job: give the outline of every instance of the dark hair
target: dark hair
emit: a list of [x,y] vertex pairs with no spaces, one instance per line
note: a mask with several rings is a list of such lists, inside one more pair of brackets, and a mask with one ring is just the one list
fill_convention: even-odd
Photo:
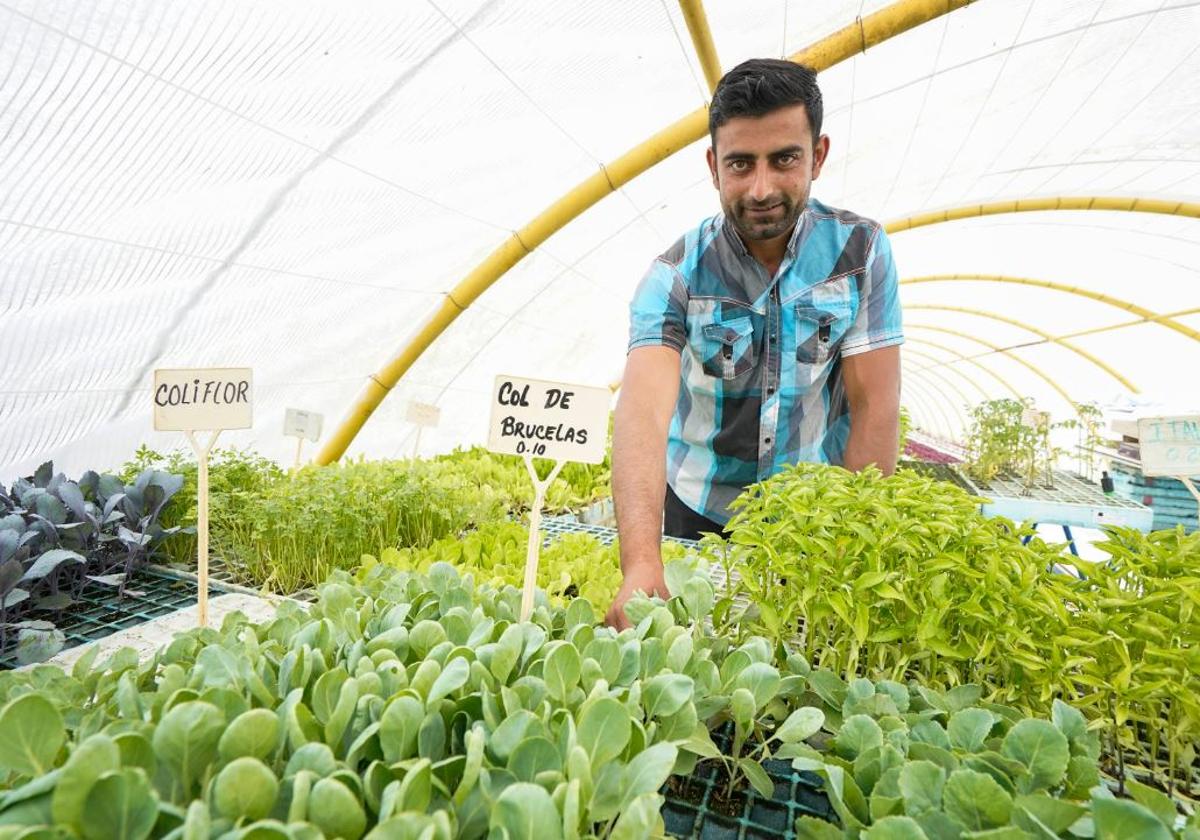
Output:
[[721,78],[714,92],[709,112],[709,130],[712,143],[716,147],[716,130],[734,117],[759,117],[785,107],[803,104],[811,127],[814,144],[820,135],[823,115],[822,98],[815,71],[801,64],[779,59],[750,59],[734,67]]

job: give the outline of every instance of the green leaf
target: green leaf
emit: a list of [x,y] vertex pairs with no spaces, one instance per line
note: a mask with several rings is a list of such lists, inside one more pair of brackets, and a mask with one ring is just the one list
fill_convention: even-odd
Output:
[[504,789],[493,805],[489,819],[489,826],[493,829],[503,829],[511,840],[522,838],[542,840],[563,840],[562,820],[549,793],[536,784],[517,782]]
[[498,763],[505,764],[521,742],[531,737],[531,733],[539,733],[541,728],[540,720],[528,710],[521,709],[509,716],[491,734],[487,742],[487,748]]
[[1065,735],[1051,723],[1043,720],[1025,719],[1016,724],[1004,738],[1001,749],[1002,754],[1021,762],[1029,770],[1029,778],[1021,782],[1024,793],[1056,787],[1064,778],[1070,758],[1069,746]]
[[251,821],[265,818],[273,809],[279,790],[278,780],[270,769],[257,758],[245,756],[233,760],[222,769],[215,779],[213,787],[213,801],[219,813],[232,820],[247,819]]
[[50,701],[40,694],[30,693],[22,695],[11,701],[0,712],[0,769],[6,770],[29,776],[39,776],[49,771],[66,738],[66,732],[61,714]]
[[630,713],[623,704],[610,697],[602,697],[585,705],[578,720],[577,741],[589,755],[593,770],[613,760],[623,752],[630,738],[631,722]]
[[522,740],[512,752],[506,766],[518,781],[533,782],[538,773],[548,770],[562,770],[562,760],[557,748],[545,737],[535,737]]
[[677,759],[678,751],[674,744],[666,743],[658,743],[635,755],[624,768],[622,772],[622,810],[629,806],[633,798],[658,791],[669,777]]
[[954,713],[948,722],[947,733],[952,746],[968,752],[977,752],[982,748],[995,721],[993,714],[980,708],[967,708]]
[[1085,737],[1087,733],[1086,719],[1080,711],[1056,698],[1052,705],[1052,721],[1070,742]]
[[179,781],[185,796],[190,796],[196,783],[216,757],[218,744],[225,725],[224,718],[215,706],[201,701],[188,701],[172,707],[163,717],[153,735],[153,745],[160,762],[166,766]]
[[448,663],[435,680],[426,700],[426,706],[432,706],[437,702],[453,693],[466,684],[470,674],[470,663],[464,658],[460,657],[452,660]]
[[959,769],[950,774],[943,789],[943,801],[946,814],[970,830],[975,831],[1006,826],[1010,822],[1012,807],[1012,798],[991,776],[968,769]]
[[779,671],[774,667],[768,664],[760,662],[754,662],[739,673],[734,681],[734,687],[748,689],[754,698],[756,708],[763,709],[778,693],[781,682]]
[[632,800],[623,810],[609,835],[609,840],[642,840],[660,834],[655,828],[661,824],[661,810],[663,803],[663,797],[656,793],[643,793]]
[[579,683],[581,676],[582,662],[578,651],[573,644],[564,642],[557,644],[545,659],[543,667],[543,679],[551,696],[565,704],[571,692]]
[[414,756],[416,751],[418,733],[425,715],[425,709],[421,701],[410,695],[405,694],[397,697],[389,703],[380,719],[379,740],[386,762],[395,763]]
[[308,820],[329,837],[339,837],[345,840],[359,840],[366,828],[367,822],[365,811],[355,794],[341,782],[335,779],[325,778],[314,783],[308,795]]
[[1132,799],[1155,814],[1165,827],[1173,830],[1178,812],[1172,800],[1162,792],[1131,779],[1126,779],[1126,785],[1127,791]]
[[845,720],[834,740],[835,752],[844,758],[853,759],[862,753],[872,748],[881,746],[883,741],[883,733],[878,723],[866,715],[853,715]]
[[92,787],[85,800],[83,834],[85,840],[111,840],[116,837],[125,840],[143,840],[150,835],[158,816],[158,799],[144,773],[138,768],[103,774]]
[[738,759],[737,766],[760,796],[766,799],[773,798],[775,786],[768,774],[760,764],[751,758]]
[[1068,765],[1066,781],[1066,792],[1069,797],[1075,799],[1087,799],[1090,795],[1090,790],[1100,783],[1099,771],[1095,762],[1089,758],[1081,756],[1072,756]]
[[843,832],[827,821],[808,816],[801,816],[797,821],[795,827],[796,840],[843,840]]
[[807,739],[820,730],[825,720],[825,714],[818,708],[805,706],[794,710],[783,723],[776,730],[773,737],[783,743],[795,743]]
[[1096,840],[1171,840],[1172,835],[1153,812],[1138,803],[1131,801],[1095,796],[1092,801],[1092,808]]
[[1016,825],[1035,834],[1043,830],[1054,836],[1062,834],[1087,812],[1087,807],[1039,792],[1016,797],[1013,820]]
[[888,816],[876,822],[865,832],[860,836],[866,840],[928,840],[927,836],[916,821],[906,816]]
[[919,760],[908,762],[901,768],[898,783],[907,814],[916,816],[928,811],[940,811],[942,807],[943,791],[947,775],[943,768],[929,761]]
[[243,756],[254,757],[265,761],[279,747],[280,727],[278,716],[270,710],[261,708],[246,711],[233,720],[222,734],[218,743],[218,753],[224,763]]
[[647,718],[663,718],[676,714],[694,695],[694,684],[692,678],[682,674],[672,673],[663,673],[652,678],[643,685],[642,702]]
[[96,733],[80,743],[74,750],[63,767],[59,782],[54,789],[51,802],[51,808],[55,823],[69,826],[79,834],[83,831],[83,810],[87,795],[102,774],[119,770],[121,766],[121,755],[117,746],[109,736]]

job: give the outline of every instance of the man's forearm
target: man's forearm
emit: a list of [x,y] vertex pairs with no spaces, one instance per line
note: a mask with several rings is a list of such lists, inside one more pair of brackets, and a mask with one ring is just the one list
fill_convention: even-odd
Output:
[[899,425],[898,404],[887,400],[883,405],[869,406],[864,410],[851,411],[851,429],[843,460],[844,468],[855,471],[873,463],[887,476],[894,472],[898,455]]
[[627,574],[631,568],[644,563],[661,563],[660,551],[664,500],[665,496],[666,429],[658,427],[653,419],[643,416],[620,416],[620,410],[614,429],[612,478],[615,510],[618,522],[622,571]]

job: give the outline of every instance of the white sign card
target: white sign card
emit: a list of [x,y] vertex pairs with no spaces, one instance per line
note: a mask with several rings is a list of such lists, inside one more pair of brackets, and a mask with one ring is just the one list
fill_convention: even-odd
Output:
[[1138,425],[1141,465],[1143,474],[1147,476],[1200,476],[1200,415],[1139,418]]
[[494,452],[594,464],[602,462],[605,456],[610,406],[612,395],[608,388],[575,385],[498,375],[493,392],[488,448]]
[[[503,376],[496,378],[492,399],[488,448],[495,453],[521,455],[536,491],[530,514],[530,526],[520,616],[520,621],[527,621],[532,611],[540,545],[540,520],[546,492],[566,462],[599,463],[603,461],[607,443],[609,407],[612,395],[609,389]],[[555,460],[554,466],[544,479],[539,477],[533,463],[534,456]]]
[[[205,628],[208,622],[209,480],[209,457],[221,432],[226,429],[244,429],[253,427],[253,377],[251,368],[186,368],[155,370],[152,396],[154,429],[162,431],[184,431],[197,457],[197,551],[198,625]],[[209,442],[202,444],[197,438],[197,431],[212,431]]]
[[160,431],[181,431],[245,429],[253,426],[253,385],[252,368],[180,368],[182,369],[155,369],[153,390],[154,428]]
[[418,402],[410,402],[405,416],[407,421],[419,427],[425,427],[436,428],[440,423],[440,408],[434,405]]
[[291,408],[287,408],[285,414],[284,428],[283,435],[297,437],[315,442],[319,440],[323,426],[323,414]]

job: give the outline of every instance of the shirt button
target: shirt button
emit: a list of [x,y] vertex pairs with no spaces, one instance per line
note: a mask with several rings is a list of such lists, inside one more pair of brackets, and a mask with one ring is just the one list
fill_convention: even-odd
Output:
[[773,344],[776,340],[776,336],[772,333],[769,337],[769,342]]
[[769,387],[767,392],[769,396],[774,394],[775,389],[773,387]]
[[772,439],[769,437],[765,438],[764,439],[764,443],[769,444],[771,443]]

